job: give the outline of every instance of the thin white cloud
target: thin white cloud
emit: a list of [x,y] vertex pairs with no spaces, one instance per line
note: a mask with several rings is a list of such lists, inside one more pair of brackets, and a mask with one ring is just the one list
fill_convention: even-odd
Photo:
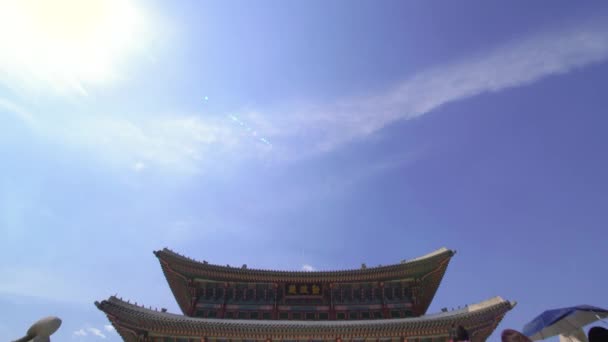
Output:
[[[195,115],[165,115],[141,117],[129,119],[116,115],[76,114],[64,114],[53,116],[38,115],[35,111],[31,112],[23,111],[20,106],[0,102],[0,110],[4,108],[23,122],[36,122],[36,125],[29,125],[38,136],[69,147],[86,155],[100,160],[107,165],[115,165],[138,172],[150,169],[193,172],[199,171],[211,162],[214,156],[226,155],[232,149],[236,148],[241,136],[230,123],[227,118],[202,118]],[[250,149],[256,153],[261,151]],[[265,150],[271,149],[266,145]]]
[[578,26],[538,34],[502,45],[473,57],[439,66],[417,73],[383,92],[342,100],[329,105],[306,105],[301,109],[283,112],[279,115],[260,115],[258,111],[248,115],[247,119],[264,128],[275,146],[289,146],[287,153],[293,153],[295,144],[299,156],[307,152],[314,153],[331,150],[349,141],[367,136],[398,120],[406,120],[420,117],[448,103],[469,98],[481,94],[527,85],[553,75],[563,74],[588,65],[604,61],[608,58],[608,26],[605,21],[587,22]]
[[24,123],[29,126],[35,125],[36,121],[34,117],[26,110],[13,102],[8,100],[9,99],[0,98],[0,113],[6,113],[14,116],[20,121]]
[[104,339],[106,338],[106,335],[99,329],[91,327],[87,328],[87,331],[93,335],[101,338]]
[[79,329],[79,330],[73,332],[73,335],[76,336],[82,337],[87,336],[87,332],[83,329]]
[[[5,274],[9,274],[12,276],[0,283],[0,294],[4,294],[42,298],[69,303],[87,303],[90,299],[90,294],[80,286],[75,286],[72,282],[68,281],[69,277],[57,270],[51,270],[46,266],[41,266],[16,265],[8,267],[0,267],[0,273]],[[42,280],[44,282],[44,286],[39,285]]]
[[137,161],[133,166],[133,170],[136,172],[140,172],[146,168],[144,167],[146,167],[144,163],[140,161]]
[[[96,336],[102,339],[106,339],[107,336],[102,332],[102,330],[92,327],[86,327],[80,329],[73,332],[73,336],[79,337],[83,337],[91,335]],[[112,325],[104,325],[104,329],[109,332],[113,332],[115,331]]]
[[302,270],[304,271],[311,272],[309,271],[314,271],[316,270],[315,267],[312,266],[308,264],[304,264],[302,267]]
[[205,214],[203,219],[202,217],[196,218],[185,218],[176,220],[163,225],[161,230],[159,233],[162,241],[165,241],[171,245],[178,245],[191,240],[194,238],[200,238],[217,234],[220,228],[223,233],[229,233],[235,230],[224,218],[221,219],[209,214]]
[[397,121],[417,118],[433,111],[445,104],[473,97],[477,95],[526,85],[553,75],[563,74],[585,66],[604,61],[608,58],[608,24],[589,21],[578,26],[541,33],[508,43],[469,58],[428,69],[411,76],[385,91],[337,101],[330,104],[299,104],[283,110],[256,108],[242,112],[237,118],[272,142],[272,146],[258,142],[226,116],[172,115],[123,116],[76,113],[59,117],[47,117],[29,113],[12,104],[0,103],[7,110],[12,109],[18,118],[27,122],[36,122],[36,131],[50,139],[80,149],[87,155],[136,171],[162,169],[185,171],[199,171],[214,165],[225,165],[227,160],[261,156],[271,156],[280,160],[302,158],[335,149],[351,141],[363,138]]

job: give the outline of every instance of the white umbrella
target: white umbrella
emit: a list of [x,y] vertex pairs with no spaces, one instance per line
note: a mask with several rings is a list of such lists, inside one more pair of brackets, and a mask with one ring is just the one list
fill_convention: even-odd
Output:
[[575,331],[571,332],[567,335],[561,334],[559,336],[559,341],[562,342],[588,342],[587,336],[586,336],[584,331],[582,328]]
[[523,330],[524,334],[534,341],[540,340],[557,335],[575,335],[578,330],[587,325],[603,318],[608,317],[608,310],[587,305],[581,305],[579,306],[550,310],[544,312],[526,325]]

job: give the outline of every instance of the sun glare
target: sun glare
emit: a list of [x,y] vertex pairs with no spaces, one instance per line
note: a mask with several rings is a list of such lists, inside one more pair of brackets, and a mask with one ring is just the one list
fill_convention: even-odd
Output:
[[143,23],[142,13],[131,1],[122,0],[0,0],[0,71],[25,84],[40,82],[65,90],[69,88],[84,91],[83,84],[105,82],[117,78],[116,67],[142,39]]

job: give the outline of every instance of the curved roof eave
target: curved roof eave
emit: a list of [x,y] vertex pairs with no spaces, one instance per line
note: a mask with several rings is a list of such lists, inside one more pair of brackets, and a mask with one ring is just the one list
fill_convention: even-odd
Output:
[[189,276],[194,277],[199,276],[206,277],[210,280],[217,280],[208,276],[212,275],[219,280],[237,280],[241,278],[245,281],[250,281],[257,278],[261,281],[275,281],[279,279],[286,281],[300,281],[304,280],[317,281],[341,281],[336,279],[347,279],[360,278],[364,280],[387,279],[388,274],[399,274],[403,276],[409,273],[415,273],[416,269],[434,261],[440,261],[446,258],[450,258],[454,255],[455,251],[443,248],[422,256],[396,264],[356,269],[321,271],[287,271],[232,267],[212,264],[195,260],[179,254],[167,248],[153,252],[159,260],[171,266],[186,269]]
[[485,316],[485,314],[497,311],[505,313],[513,308],[517,304],[499,297],[495,297],[469,306],[465,308],[448,312],[444,312],[411,318],[380,319],[376,320],[316,321],[270,320],[214,319],[189,317],[171,313],[157,311],[123,301],[113,295],[109,299],[94,303],[99,310],[124,322],[132,320],[140,322],[148,322],[154,326],[177,324],[186,324],[192,328],[202,330],[211,329],[217,326],[230,329],[248,329],[262,328],[274,330],[295,329],[333,330],[351,327],[375,328],[382,327],[397,327],[401,326],[408,327],[430,323],[447,323]]

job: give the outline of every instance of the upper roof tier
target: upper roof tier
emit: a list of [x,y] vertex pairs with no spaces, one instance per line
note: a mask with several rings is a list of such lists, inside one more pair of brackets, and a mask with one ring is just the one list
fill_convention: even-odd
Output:
[[255,269],[243,267],[233,267],[211,264],[204,261],[202,262],[183,256],[166,248],[153,253],[158,257],[162,264],[168,265],[172,270],[192,279],[197,278],[209,280],[235,282],[299,283],[365,282],[369,282],[402,279],[419,278],[436,269],[440,265],[447,264],[456,251],[442,248],[423,256],[391,265],[344,270],[326,271],[286,271]]

